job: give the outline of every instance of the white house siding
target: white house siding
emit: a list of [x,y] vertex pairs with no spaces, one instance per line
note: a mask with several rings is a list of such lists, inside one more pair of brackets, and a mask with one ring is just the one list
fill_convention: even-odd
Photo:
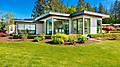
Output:
[[90,16],[84,15],[85,18],[90,18],[91,22],[91,25],[90,34],[97,34],[97,20],[102,20],[102,18],[93,16]]
[[44,27],[44,24],[42,23],[37,23],[36,26],[36,34],[43,34],[44,33],[44,29],[43,31]]

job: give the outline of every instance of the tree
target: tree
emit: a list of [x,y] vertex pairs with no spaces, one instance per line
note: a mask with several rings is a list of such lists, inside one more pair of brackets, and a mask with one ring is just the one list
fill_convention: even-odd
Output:
[[1,31],[5,31],[5,30],[9,32],[9,25],[15,24],[14,23],[14,14],[9,12],[2,15],[2,21],[0,23],[0,29]]
[[52,11],[53,12],[60,12],[65,13],[65,9],[67,9],[66,5],[65,7],[62,0],[48,0],[47,2],[47,6],[46,11],[48,12]]
[[78,1],[77,10],[78,12],[83,10],[87,10],[87,8],[86,4],[84,0],[80,0]]
[[115,20],[114,24],[115,23],[119,23],[120,19],[120,1],[116,0],[112,6],[111,5],[111,10],[110,11],[111,15]]
[[104,13],[105,15],[106,11],[103,5],[100,3],[99,5],[98,12],[100,13]]
[[72,6],[67,8],[67,12],[65,13],[71,14],[77,11],[76,7]]
[[118,16],[120,22],[120,2],[119,0],[118,7]]
[[46,5],[46,4],[45,0],[37,0],[35,3],[32,13],[32,17],[35,18],[45,13]]

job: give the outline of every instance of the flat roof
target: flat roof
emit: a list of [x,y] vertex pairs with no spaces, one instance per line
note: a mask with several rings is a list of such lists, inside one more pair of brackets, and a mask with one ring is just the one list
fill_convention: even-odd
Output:
[[55,12],[49,12],[40,16],[34,19],[37,20],[38,20],[46,17],[51,15],[55,16],[53,15],[57,16],[70,17],[72,17],[82,15],[87,15],[98,16],[104,18],[109,18],[111,16],[109,15],[103,14],[89,11],[87,11],[84,10],[80,12],[76,12],[72,14],[68,14]]
[[34,22],[34,20],[32,19],[14,19],[15,22]]
[[55,12],[49,12],[47,13],[42,15],[34,19],[37,20],[38,20],[48,16],[51,15],[59,16],[70,17],[70,14],[61,13]]

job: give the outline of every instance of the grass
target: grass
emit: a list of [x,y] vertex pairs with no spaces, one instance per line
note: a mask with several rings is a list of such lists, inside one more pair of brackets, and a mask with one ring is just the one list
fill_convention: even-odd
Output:
[[84,46],[52,46],[48,44],[44,43],[37,43],[25,42],[7,43],[0,43],[0,67],[119,67],[120,65],[120,41],[116,41],[118,40],[114,41],[106,41],[95,44],[88,45]]

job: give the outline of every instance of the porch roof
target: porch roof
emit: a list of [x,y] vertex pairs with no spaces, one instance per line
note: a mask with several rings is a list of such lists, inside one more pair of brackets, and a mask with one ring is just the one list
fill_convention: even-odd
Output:
[[34,19],[36,20],[34,21],[39,20],[46,17],[51,16],[49,15],[58,16],[69,17],[73,17],[83,15],[88,15],[95,16],[103,18],[109,18],[111,16],[108,15],[99,13],[88,11],[82,10],[84,11],[78,12],[76,12],[72,14],[68,14],[55,12],[49,12],[38,17]]
[[55,12],[49,12],[47,13],[42,15],[36,18],[35,17],[35,21],[46,17],[51,15],[56,16],[61,16],[66,17],[70,17],[70,14],[61,13]]
[[72,17],[82,15],[89,15],[96,16],[104,18],[109,18],[111,16],[109,15],[103,14],[94,12],[88,11],[82,10],[84,11],[78,12],[74,12],[76,13],[71,14]]
[[15,22],[30,22],[31,23],[35,21],[32,19],[14,19]]

